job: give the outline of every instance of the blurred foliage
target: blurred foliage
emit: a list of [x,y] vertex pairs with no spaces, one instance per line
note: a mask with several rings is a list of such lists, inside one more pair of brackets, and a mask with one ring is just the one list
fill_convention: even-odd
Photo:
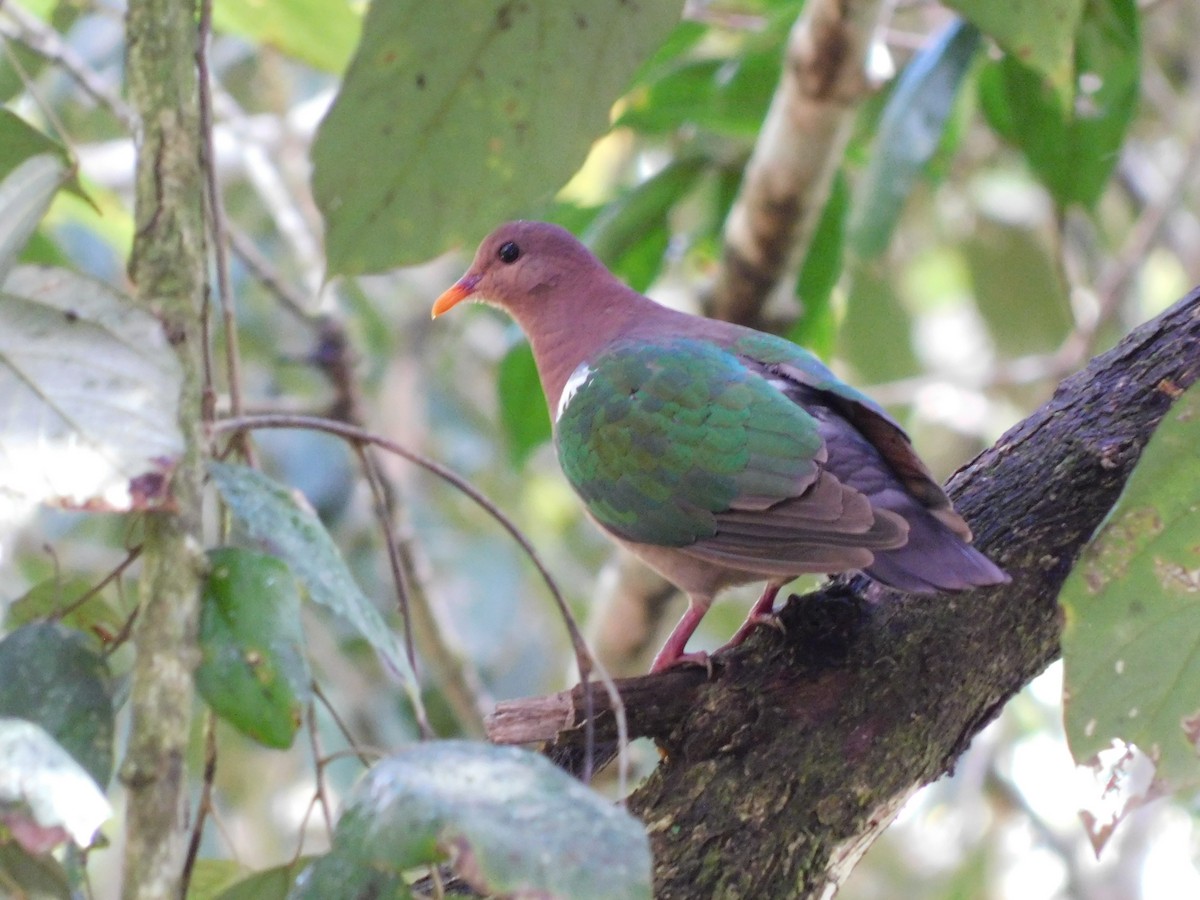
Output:
[[[586,614],[610,551],[581,513],[554,464],[545,406],[527,348],[495,310],[471,310],[431,328],[428,305],[464,268],[461,254],[360,279],[328,281],[320,238],[328,225],[331,272],[407,266],[477,238],[505,215],[553,219],[576,231],[624,280],[669,304],[699,311],[720,256],[721,233],[782,67],[786,37],[802,5],[794,0],[689,3],[687,20],[613,24],[613,34],[637,36],[617,59],[558,35],[528,60],[529,31],[504,34],[442,4],[373,4],[365,34],[314,151],[316,203],[306,157],[360,26],[360,5],[332,0],[266,4],[217,3],[210,65],[215,82],[217,163],[236,246],[231,267],[246,408],[353,418],[462,474],[513,518],[545,558],[577,613]],[[956,4],[982,37],[930,4],[901,4],[880,38],[901,74],[863,104],[793,286],[769,303],[767,320],[890,406],[936,471],[946,475],[1048,396],[1060,378],[1200,281],[1200,72],[1191,37],[1200,27],[1197,4],[1113,0]],[[409,674],[399,642],[398,602],[373,498],[352,451],[328,436],[281,430],[254,438],[270,484],[237,468],[223,490],[232,514],[211,517],[211,546],[231,542],[283,556],[315,604],[301,607],[305,653],[321,696],[290,751],[270,750],[220,724],[213,804],[224,826],[204,828],[193,896],[282,895],[299,870],[286,862],[330,847],[333,814],[373,756],[415,738],[419,703],[442,738],[467,734],[471,703],[559,689],[568,669],[565,637],[534,568],[479,507],[426,471],[394,458],[381,458],[411,595],[426,597],[430,621],[416,627],[418,672]],[[1122,896],[1200,895],[1191,856],[1192,808],[1178,802],[1130,814],[1098,863],[1075,816],[1074,773],[1058,721],[1056,668],[1015,701],[947,778],[921,794],[859,866],[842,897],[1091,897],[1116,884]],[[123,291],[132,218],[132,146],[118,110],[124,37],[110,6],[78,0],[10,1],[0,6],[0,146],[6,172],[38,149],[67,148],[95,208],[62,191],[22,251],[23,261],[67,267]],[[0,595],[8,641],[45,621],[77,637],[23,661],[4,693],[24,700],[84,695],[121,708],[127,689],[127,636],[136,602],[138,518],[12,505],[0,494]],[[2,871],[59,892],[59,872],[28,865],[4,844]],[[716,608],[697,639],[718,645],[742,615],[733,602]],[[416,59],[433,61],[447,108],[421,106]],[[93,851],[87,865],[98,896],[116,877],[112,851]],[[536,142],[491,143],[524,115],[539,115]],[[78,725],[112,757],[112,728],[83,717]],[[49,33],[71,54],[50,61],[29,48]],[[387,22],[403,13],[423,46],[409,46]],[[230,409],[223,366],[213,367],[217,411]],[[63,656],[108,667],[64,675]],[[337,572],[335,585],[303,578],[305,568]],[[202,729],[197,726],[191,777],[202,771]],[[37,130],[27,152],[2,136]],[[230,344],[212,315],[217,360]],[[285,486],[302,491],[317,515],[296,504]],[[375,203],[399,218],[374,221]],[[10,214],[0,232],[27,221]]]

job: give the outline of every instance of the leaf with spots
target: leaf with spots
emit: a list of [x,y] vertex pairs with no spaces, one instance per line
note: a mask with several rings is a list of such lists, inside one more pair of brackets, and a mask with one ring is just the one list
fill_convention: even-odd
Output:
[[355,628],[373,647],[388,670],[400,679],[415,710],[422,710],[422,703],[414,672],[399,642],[371,600],[362,592],[325,527],[307,502],[299,501],[288,487],[249,467],[212,461],[208,466],[209,473],[230,511],[249,536],[267,546],[273,554],[284,560],[312,600],[332,611]]
[[[1067,581],[1059,598],[1065,614],[1063,652],[1066,668],[1066,730],[1073,755],[1080,763],[1090,760],[1116,738],[1136,745],[1157,762],[1157,776],[1174,786],[1200,784],[1200,455],[1200,386],[1193,385],[1178,400],[1151,439],[1118,502],[1085,551]],[[1165,383],[1158,388],[1173,395],[1179,388]]]
[[528,212],[562,186],[583,161],[592,142],[609,128],[609,111],[640,64],[650,56],[679,20],[682,2],[596,4],[587,0],[525,0],[492,4],[428,3],[415,0],[378,0],[368,11],[361,41],[336,100],[322,124],[313,149],[313,189],[327,225],[327,250],[330,272],[348,274],[379,271],[428,259],[458,244],[473,244],[498,221]]
[[304,653],[304,639],[300,624],[300,597],[294,577],[285,562],[263,553],[236,547],[220,547],[209,552],[210,571],[202,597],[199,640],[202,657],[195,676],[197,688],[213,711],[241,731],[266,746],[279,749],[290,748],[310,697],[311,674]]

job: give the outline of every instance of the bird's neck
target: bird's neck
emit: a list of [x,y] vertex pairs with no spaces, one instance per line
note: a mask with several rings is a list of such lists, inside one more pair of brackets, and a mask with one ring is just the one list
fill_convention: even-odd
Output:
[[[530,341],[549,408],[553,417],[565,384],[580,365],[595,357],[612,341],[628,333],[647,317],[655,317],[668,310],[619,284],[620,291],[598,297],[593,295],[586,301],[561,304],[530,321],[520,321]],[[581,305],[588,301],[587,309]]]

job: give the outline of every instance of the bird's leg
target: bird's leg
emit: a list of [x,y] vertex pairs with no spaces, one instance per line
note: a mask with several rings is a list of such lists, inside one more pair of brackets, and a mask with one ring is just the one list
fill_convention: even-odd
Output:
[[782,631],[782,627],[778,618],[772,613],[774,602],[784,582],[768,582],[759,598],[751,608],[745,620],[730,640],[721,649],[739,646],[755,628],[761,625],[768,625]]
[[702,651],[690,653],[683,652],[687,643],[711,604],[711,598],[703,597],[689,597],[688,607],[654,659],[650,669],[651,673],[660,672],[678,664],[699,664],[711,669],[707,653]]

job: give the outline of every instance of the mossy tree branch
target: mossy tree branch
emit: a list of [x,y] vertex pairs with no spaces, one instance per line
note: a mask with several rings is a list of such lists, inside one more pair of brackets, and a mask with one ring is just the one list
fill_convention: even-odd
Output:
[[147,513],[131,698],[131,733],[120,775],[128,791],[123,890],[125,899],[178,897],[186,835],[187,774],[185,764],[194,693],[192,674],[198,659],[196,640],[199,590],[204,561],[201,536],[203,344],[201,313],[204,297],[205,262],[195,58],[197,43],[195,6],[187,0],[130,0],[127,17],[127,92],[141,122],[137,143],[135,216],[136,231],[128,270],[138,303],[158,316],[181,364],[183,375],[178,417],[186,448],[172,476],[173,511]]

